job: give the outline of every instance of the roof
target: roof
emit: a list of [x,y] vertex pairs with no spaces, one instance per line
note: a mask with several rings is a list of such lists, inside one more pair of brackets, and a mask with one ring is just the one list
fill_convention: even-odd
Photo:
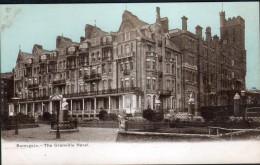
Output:
[[12,72],[8,72],[4,73],[1,73],[1,79],[8,79],[12,78]]
[[21,55],[23,61],[25,61],[31,58],[32,58],[32,54],[25,52],[20,51],[20,55]]
[[123,14],[123,17],[128,17],[134,25],[135,27],[139,27],[149,24],[139,19],[137,16],[126,10],[125,10]]
[[125,23],[123,22],[130,21],[134,28],[139,28],[143,26],[147,25],[149,24],[141,20],[135,15],[134,15],[130,12],[126,10],[125,10],[122,16],[122,22],[118,31],[120,31],[122,29],[122,25]]

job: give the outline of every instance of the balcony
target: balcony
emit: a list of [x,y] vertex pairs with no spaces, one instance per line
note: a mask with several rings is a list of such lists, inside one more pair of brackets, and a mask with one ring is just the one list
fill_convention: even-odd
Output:
[[94,81],[101,80],[101,74],[91,74],[89,75],[85,75],[84,77],[84,81]]
[[40,69],[39,74],[46,74],[47,72],[47,67],[46,70],[41,70]]
[[65,67],[68,69],[76,69],[76,65],[74,64],[70,64]]
[[135,52],[128,52],[130,53],[120,54],[118,55],[118,59],[126,58],[131,57],[135,55]]
[[106,42],[102,42],[102,45],[107,46],[105,45],[109,46],[112,46],[113,42],[111,41],[104,41]]
[[93,91],[83,92],[68,94],[64,94],[64,97],[72,97],[87,96],[91,96],[111,94],[126,93],[130,92],[133,93],[141,93],[141,89],[138,87],[126,87],[128,88],[123,88],[111,89],[103,90]]
[[158,90],[157,93],[159,95],[164,96],[168,96],[175,95],[173,94],[175,93],[170,90]]
[[153,52],[146,52],[147,57],[148,56],[152,56],[156,57],[157,55],[157,53]]
[[123,73],[124,76],[130,75],[130,70],[124,70]]
[[54,73],[58,71],[57,70],[56,68],[48,68],[48,72],[50,73]]
[[53,80],[53,85],[65,85],[66,84],[66,80],[64,79],[60,80]]
[[184,62],[184,67],[195,70],[197,70],[197,66],[191,65],[186,62],[185,64]]
[[47,61],[47,59],[39,59],[39,62],[42,63],[46,63]]
[[81,66],[85,66],[89,65],[89,64],[88,60],[87,62],[82,61],[84,62],[80,62],[79,65]]
[[29,83],[28,88],[32,89],[30,88],[39,88],[39,84],[30,84]]

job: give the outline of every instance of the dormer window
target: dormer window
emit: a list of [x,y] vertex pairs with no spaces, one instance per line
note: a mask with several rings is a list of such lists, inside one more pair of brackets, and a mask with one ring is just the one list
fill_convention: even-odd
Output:
[[69,55],[70,54],[74,54],[75,50],[75,47],[69,47],[68,50]]

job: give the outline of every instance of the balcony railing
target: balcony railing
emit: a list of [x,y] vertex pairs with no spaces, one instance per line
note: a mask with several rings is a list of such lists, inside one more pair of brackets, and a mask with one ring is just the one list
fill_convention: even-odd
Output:
[[39,74],[46,74],[47,72],[47,67],[46,70],[41,70],[40,69]]
[[29,83],[28,88],[39,88],[39,84],[30,84]]
[[76,69],[76,65],[75,64],[73,65],[74,64],[70,64],[65,67],[68,69]]
[[167,96],[168,96],[175,95],[173,94],[175,93],[170,90],[159,90],[157,91],[158,95]]
[[128,52],[130,53],[120,54],[118,56],[119,60],[120,58],[124,58],[131,57],[135,55],[135,52]]
[[155,56],[156,58],[157,53],[153,52],[146,52],[146,55],[149,56]]
[[57,69],[55,67],[54,69],[48,68],[48,72],[53,73],[57,72]]
[[83,92],[68,94],[64,94],[64,97],[72,97],[87,96],[93,96],[97,95],[112,94],[122,93],[131,92],[140,93],[141,91],[142,90],[138,87],[130,87],[126,88],[122,88],[112,89],[103,90],[93,91]]
[[66,84],[66,80],[64,79],[60,80],[54,80],[53,83],[55,85],[62,84]]
[[106,41],[101,43],[103,44],[101,45],[112,45],[114,43],[111,41]]
[[88,75],[85,75],[84,77],[84,81],[94,81],[102,79],[101,78],[101,74],[92,74]]
[[79,65],[81,66],[85,66],[89,65],[89,62],[80,62]]

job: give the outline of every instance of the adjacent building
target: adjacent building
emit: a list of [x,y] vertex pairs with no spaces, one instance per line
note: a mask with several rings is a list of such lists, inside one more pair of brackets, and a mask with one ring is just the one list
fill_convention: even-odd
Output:
[[245,89],[246,53],[244,45],[244,20],[240,17],[226,20],[224,11],[220,13],[220,23],[221,37],[211,36],[211,27],[206,27],[206,40],[202,36],[202,27],[197,26],[195,34],[187,30],[187,18],[182,16],[182,29],[169,29],[169,21],[167,17],[161,18],[160,13],[160,8],[156,7],[156,22],[150,25],[128,11],[124,11],[121,24],[117,32],[106,32],[95,26],[87,24],[85,28],[85,36],[81,37],[79,44],[63,36],[57,36],[56,41],[56,49],[51,51],[43,49],[41,45],[35,44],[31,53],[19,51],[14,73],[15,95],[22,98],[19,105],[19,111],[29,115],[41,114],[46,111],[54,114],[60,107],[60,101],[52,100],[50,96],[57,94],[66,98],[69,105],[70,114],[84,116],[94,116],[99,113],[100,109],[104,109],[111,113],[116,113],[123,108],[128,113],[136,114],[141,112],[149,106],[153,109],[160,110],[165,113],[170,110],[181,111],[187,111],[189,97],[195,97],[195,114],[199,114],[198,110],[200,106],[219,105],[225,105],[230,91]]
[[8,72],[6,73],[1,73],[1,115],[5,114],[9,114],[8,113],[9,108],[8,103],[12,102],[11,101],[11,99],[14,95],[13,88],[14,90],[14,81],[12,72]]

